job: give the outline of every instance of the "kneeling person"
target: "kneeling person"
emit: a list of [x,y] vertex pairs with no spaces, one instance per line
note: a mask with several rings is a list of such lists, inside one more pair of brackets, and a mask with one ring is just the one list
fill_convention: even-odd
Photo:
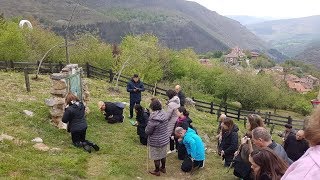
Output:
[[195,168],[199,168],[204,166],[205,154],[205,149],[204,144],[202,140],[196,133],[193,129],[189,128],[186,130],[181,127],[177,127],[175,130],[175,134],[178,139],[179,142],[184,144],[187,150],[188,156],[184,160],[181,166],[182,171],[186,172],[190,172],[191,170]]
[[122,123],[124,118],[123,114],[123,110],[125,105],[123,103],[119,102],[111,103],[113,102],[105,102],[99,101],[98,104],[98,106],[100,110],[105,116],[105,120],[106,118],[107,122],[112,124],[115,123]]

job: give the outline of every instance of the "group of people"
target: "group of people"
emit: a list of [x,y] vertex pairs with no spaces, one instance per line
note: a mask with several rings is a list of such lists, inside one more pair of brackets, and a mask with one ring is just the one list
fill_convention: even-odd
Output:
[[283,145],[281,145],[272,140],[271,136],[267,129],[264,127],[264,123],[261,117],[255,114],[249,114],[247,117],[248,122],[247,127],[247,132],[241,140],[240,146],[238,146],[238,129],[230,118],[223,114],[219,117],[218,140],[218,151],[219,153],[225,161],[224,165],[229,168],[234,167],[234,175],[242,179],[249,180],[253,179],[258,180],[277,180],[281,179],[285,180],[306,179],[320,179],[320,106],[312,116],[306,129],[295,132],[291,124],[286,124],[284,133],[279,134],[283,139]]
[[[286,124],[284,133],[278,135],[283,138],[283,144],[281,145],[272,140],[272,137],[265,127],[262,119],[259,115],[253,114],[248,115],[247,133],[240,140],[240,146],[238,140],[238,133],[239,129],[232,119],[223,114],[220,117],[217,139],[218,139],[218,152],[224,161],[224,166],[234,169],[234,175],[242,179],[269,180],[320,179],[320,107],[318,107],[311,117],[305,129],[301,130],[295,131],[290,124]],[[137,130],[141,144],[148,145],[149,158],[154,161],[155,169],[149,172],[153,175],[160,176],[160,173],[166,173],[166,156],[171,153],[177,152],[177,158],[183,161],[180,168],[185,172],[189,172],[195,170],[204,166],[205,154],[205,146],[196,129],[191,125],[192,121],[189,116],[189,113],[184,106],[185,98],[179,85],[175,86],[175,90],[168,90],[166,93],[168,100],[164,111],[162,104],[158,99],[152,98],[149,106],[150,110],[145,108],[140,105],[141,97],[141,92],[145,90],[143,84],[139,79],[138,75],[134,75],[131,81],[128,83],[127,90],[130,94],[130,114],[129,118],[133,118],[133,110],[135,110]],[[74,146],[79,147],[90,153],[92,149],[99,151],[100,147],[96,144],[86,139],[86,133],[87,125],[85,117],[85,105],[74,95],[69,92],[66,98],[66,108],[62,120],[63,122],[68,124],[68,130],[71,134],[71,138]],[[119,103],[105,102],[99,101],[98,105],[100,109],[105,115],[107,122],[112,123],[123,122],[124,117],[123,115],[124,103]]]

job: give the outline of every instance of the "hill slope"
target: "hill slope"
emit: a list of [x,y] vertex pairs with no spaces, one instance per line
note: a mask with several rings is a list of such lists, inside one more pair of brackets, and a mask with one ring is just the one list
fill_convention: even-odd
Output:
[[295,55],[295,59],[304,61],[305,62],[311,64],[315,64],[316,66],[320,68],[320,42],[315,42],[307,45],[305,50],[297,55],[296,57]]
[[[73,24],[83,25],[71,27],[71,31],[88,31],[95,32],[108,42],[119,42],[123,36],[129,33],[133,34],[150,33],[157,35],[162,42],[171,48],[178,49],[192,47],[198,52],[205,52],[211,50],[225,50],[230,47],[239,46],[245,49],[258,49],[263,50],[267,49],[266,43],[257,37],[238,22],[211,11],[196,3],[183,0],[135,0],[137,1],[125,0],[118,1],[110,0],[93,0],[89,1],[83,0],[79,0],[80,4],[76,8]],[[2,0],[0,3],[0,12],[4,12],[6,17],[19,16],[35,16],[44,24],[54,26],[57,32],[62,32],[61,23],[65,24],[74,8],[76,3],[71,0],[45,0],[41,1],[31,0],[25,0],[22,2],[15,0]]]
[[243,25],[247,25],[252,24],[261,23],[267,21],[273,20],[272,18],[264,17],[256,17],[252,16],[238,15],[229,15],[226,17],[228,17],[235,20],[239,22]]
[[269,21],[261,23],[248,25],[247,27],[253,32],[264,40],[268,42],[275,48],[289,56],[293,57],[297,55],[305,50],[308,44],[315,40],[319,39],[320,31],[319,32],[320,26],[320,15],[318,16],[313,16],[309,17],[292,19],[282,20]]

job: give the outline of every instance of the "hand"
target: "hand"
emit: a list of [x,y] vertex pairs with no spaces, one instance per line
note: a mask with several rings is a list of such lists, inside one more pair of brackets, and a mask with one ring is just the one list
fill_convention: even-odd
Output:
[[238,156],[239,152],[240,151],[236,151],[234,154],[234,156]]
[[246,143],[248,139],[246,135],[245,137],[241,138],[241,144],[245,144]]
[[171,136],[171,140],[174,140],[174,136]]
[[137,89],[135,89],[132,91],[137,92]]
[[180,138],[179,137],[178,142],[182,142],[182,138]]
[[221,156],[224,156],[224,151],[222,150],[221,152]]
[[284,137],[283,139],[282,137],[282,141],[285,141]]

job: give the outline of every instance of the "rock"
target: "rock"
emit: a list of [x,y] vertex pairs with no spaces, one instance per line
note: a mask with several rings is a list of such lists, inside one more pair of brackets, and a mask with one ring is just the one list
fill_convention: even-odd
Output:
[[33,117],[33,115],[34,115],[32,111],[27,110],[23,110],[24,113],[28,116]]
[[54,153],[61,152],[63,150],[60,148],[51,148],[49,151],[49,152]]
[[42,138],[38,137],[37,137],[33,139],[32,142],[40,143],[44,143],[43,142]]
[[142,178],[141,177],[137,177],[137,179],[141,180]]
[[54,80],[59,80],[64,79],[68,76],[66,74],[60,73],[54,73],[52,74],[51,74],[50,78]]
[[67,124],[62,122],[62,121],[58,124],[58,128],[61,129],[65,129],[66,131],[67,127]]
[[61,116],[59,117],[52,117],[51,122],[55,124],[57,127],[59,123],[62,122],[62,117]]
[[33,145],[34,148],[41,151],[49,151],[50,148],[46,145],[43,143],[35,143],[37,144]]
[[62,80],[52,80],[52,88],[56,90],[60,90],[68,88],[67,87],[67,85],[65,79],[60,79]]
[[194,106],[196,104],[191,98],[187,97],[185,101],[186,106],[187,105],[191,105]]
[[53,95],[56,95],[60,97],[64,97],[67,93],[67,90],[66,89],[58,90],[54,89],[51,89],[50,93]]
[[64,112],[63,109],[52,108],[51,110],[50,108],[50,112],[51,116],[56,117],[62,117]]
[[0,138],[4,139],[2,140],[7,140],[11,141],[15,139],[15,138],[6,134],[1,134]]
[[45,99],[45,101],[46,105],[51,107],[57,105],[63,105],[65,102],[64,98],[54,97],[56,98]]

